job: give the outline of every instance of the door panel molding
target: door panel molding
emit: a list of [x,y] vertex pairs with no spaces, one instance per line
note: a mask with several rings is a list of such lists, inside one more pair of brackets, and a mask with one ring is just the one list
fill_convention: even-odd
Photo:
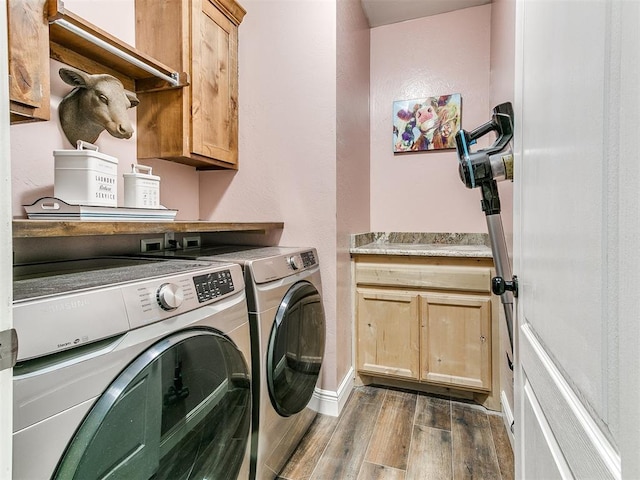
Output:
[[557,443],[563,452],[567,462],[576,478],[621,479],[621,460],[616,448],[611,443],[596,423],[579,398],[546,352],[529,323],[525,323],[520,329],[520,359],[527,382],[534,391],[542,413],[546,419]]
[[570,468],[565,459],[562,452],[546,419],[541,407],[529,382],[525,376],[523,390],[523,424],[527,425],[523,436],[527,436],[526,444],[530,448],[535,449],[535,461],[529,456],[523,454],[524,461],[523,468],[525,473],[524,478],[530,478],[534,479],[551,478],[574,479]]

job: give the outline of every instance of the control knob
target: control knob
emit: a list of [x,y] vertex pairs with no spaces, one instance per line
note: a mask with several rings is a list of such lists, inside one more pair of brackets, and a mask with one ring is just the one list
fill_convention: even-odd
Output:
[[177,285],[169,283],[165,283],[160,286],[156,295],[157,302],[162,309],[169,311],[177,309],[182,304],[184,297],[183,289]]
[[288,258],[288,262],[292,269],[294,270],[298,270],[303,267],[301,256],[295,255]]

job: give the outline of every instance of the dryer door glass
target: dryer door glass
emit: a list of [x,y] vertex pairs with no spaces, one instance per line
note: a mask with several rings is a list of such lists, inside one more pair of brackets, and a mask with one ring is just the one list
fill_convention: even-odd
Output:
[[303,281],[292,286],[284,297],[278,309],[268,344],[267,363],[267,378],[269,394],[275,410],[282,416],[288,416],[298,413],[306,407],[313,394],[319,374],[325,348],[325,318],[320,295],[316,288],[309,282]]
[[250,372],[241,353],[229,339],[214,331],[192,330],[175,334],[159,342],[142,354],[124,370],[98,399],[75,434],[59,463],[53,478],[68,479],[236,479],[244,460],[249,438],[251,411]]

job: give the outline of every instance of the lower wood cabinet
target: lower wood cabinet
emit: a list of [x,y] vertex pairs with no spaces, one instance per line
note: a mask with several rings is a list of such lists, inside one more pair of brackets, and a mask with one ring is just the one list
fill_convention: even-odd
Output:
[[420,354],[421,360],[421,380],[458,387],[489,391],[491,387],[491,303],[490,297],[476,297],[454,294],[429,293],[421,297],[420,306],[421,348]]
[[418,380],[420,376],[420,326],[418,321],[419,301],[417,294],[409,292],[380,290],[368,288],[359,288],[357,294],[358,367],[359,371]]
[[429,385],[490,396],[493,407],[499,400],[499,372],[493,366],[498,344],[497,311],[490,290],[493,268],[491,259],[454,259],[356,255],[355,260],[355,284],[356,304],[357,370],[360,377],[406,381],[408,385]]

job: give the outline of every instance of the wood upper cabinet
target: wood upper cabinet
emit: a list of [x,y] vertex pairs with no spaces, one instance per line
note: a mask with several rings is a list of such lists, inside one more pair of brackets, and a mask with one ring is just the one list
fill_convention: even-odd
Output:
[[493,321],[497,314],[492,307],[490,284],[492,273],[491,260],[394,257],[368,255],[355,258],[357,357],[357,373],[369,376],[407,380],[470,391],[489,393],[496,389],[492,369],[494,342],[497,346],[497,328],[493,329]]
[[189,74],[190,85],[182,89],[139,94],[137,117],[138,158],[162,158],[204,169],[238,168],[238,27],[246,11],[233,0],[163,0],[136,0],[136,47],[161,61],[178,67]]
[[50,119],[50,84],[49,51],[49,32],[47,0],[8,0],[7,7],[8,21],[10,122],[16,123]]
[[168,66],[141,52],[65,9],[63,0],[7,0],[8,26],[10,121],[14,123],[50,119],[50,58],[88,73],[108,73],[118,78],[128,90],[143,92],[171,89],[178,90],[186,84],[187,73]]

